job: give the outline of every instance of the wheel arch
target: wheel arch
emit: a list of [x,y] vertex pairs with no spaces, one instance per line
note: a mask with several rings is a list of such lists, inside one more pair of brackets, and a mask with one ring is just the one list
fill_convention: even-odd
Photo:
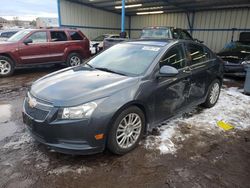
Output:
[[0,56],[4,56],[9,58],[13,61],[14,65],[16,65],[16,61],[15,60],[10,54],[6,53],[0,53]]
[[111,127],[111,126],[120,113],[126,109],[132,106],[135,106],[139,108],[143,113],[145,117],[145,127],[144,134],[146,134],[148,129],[148,123],[149,121],[148,116],[149,118],[148,114],[149,114],[147,109],[144,104],[140,101],[133,101],[129,102],[120,107],[115,113],[112,117],[109,124],[110,125],[108,129],[108,133],[109,131]]

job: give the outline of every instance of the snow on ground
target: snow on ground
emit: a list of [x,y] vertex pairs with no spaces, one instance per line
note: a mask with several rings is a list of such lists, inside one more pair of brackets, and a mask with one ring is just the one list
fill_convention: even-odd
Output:
[[85,166],[81,166],[81,167],[76,169],[69,165],[64,165],[66,166],[62,166],[49,171],[48,174],[48,175],[53,174],[58,175],[68,173],[72,173],[77,172],[79,174],[86,173],[90,173],[92,172],[92,168],[87,167]]
[[[249,111],[250,103],[250,96],[244,95],[240,89],[234,87],[222,89],[218,102],[213,108],[207,109],[200,109],[198,106],[193,112],[187,114],[189,117],[182,116],[184,117],[174,119],[170,121],[164,126],[160,128],[160,136],[150,136],[146,139],[145,146],[148,149],[159,149],[161,154],[165,154],[169,153],[174,154],[180,146],[174,144],[174,140],[184,140],[191,135],[181,133],[181,126],[186,126],[190,129],[195,129],[199,131],[205,131],[210,134],[215,134],[224,130],[217,126],[217,122],[221,120],[232,125],[237,129],[242,130],[250,129],[250,109]],[[197,112],[198,108],[202,111]]]

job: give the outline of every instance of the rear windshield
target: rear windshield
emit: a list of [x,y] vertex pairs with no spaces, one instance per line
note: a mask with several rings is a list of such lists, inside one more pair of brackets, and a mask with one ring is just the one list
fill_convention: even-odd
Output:
[[170,34],[171,32],[169,28],[146,28],[148,29],[143,29],[142,31],[141,38],[157,38],[161,39],[166,38],[171,38],[171,34]]
[[102,53],[98,55],[87,63],[89,64],[95,68],[104,68],[120,73],[130,76],[135,76],[140,75],[145,72],[150,65],[159,53],[160,52],[162,48],[158,46],[153,46],[138,44],[133,44],[126,43],[122,44],[118,44],[106,50]]

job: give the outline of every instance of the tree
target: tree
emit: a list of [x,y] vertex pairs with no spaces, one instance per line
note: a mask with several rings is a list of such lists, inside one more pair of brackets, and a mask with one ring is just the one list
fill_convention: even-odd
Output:
[[32,20],[29,24],[30,26],[35,27],[36,27],[36,20]]
[[19,26],[20,25],[19,20],[20,19],[16,16],[17,17],[13,17],[13,21],[14,25]]

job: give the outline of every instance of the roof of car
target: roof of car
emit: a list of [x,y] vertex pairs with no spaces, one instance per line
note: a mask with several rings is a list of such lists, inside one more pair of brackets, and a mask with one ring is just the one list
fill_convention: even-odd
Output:
[[41,28],[37,29],[26,29],[24,30],[33,31],[46,30],[50,30],[63,31],[67,30],[68,31],[78,31],[78,29],[70,28]]
[[137,40],[131,40],[127,42],[130,43],[137,44],[148,45],[157,46],[162,47],[174,42],[178,41],[174,39],[139,39]]

